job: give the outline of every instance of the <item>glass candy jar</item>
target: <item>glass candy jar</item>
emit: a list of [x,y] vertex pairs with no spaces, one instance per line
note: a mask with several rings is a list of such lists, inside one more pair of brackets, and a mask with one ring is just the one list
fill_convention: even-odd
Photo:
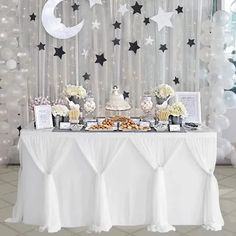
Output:
[[144,115],[145,117],[150,115],[151,112],[153,108],[153,104],[151,96],[144,96],[142,101],[141,102],[141,108],[144,113]]
[[93,114],[96,108],[96,104],[93,97],[89,97],[87,98],[86,99],[86,100],[84,104],[84,110],[86,113],[85,117],[86,116],[87,118],[91,117],[89,118],[94,118],[94,114]]

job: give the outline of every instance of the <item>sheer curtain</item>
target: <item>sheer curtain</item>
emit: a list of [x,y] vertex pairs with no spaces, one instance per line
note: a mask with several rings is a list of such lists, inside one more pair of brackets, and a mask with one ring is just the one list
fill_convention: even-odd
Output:
[[[21,14],[21,27],[22,31],[21,40],[22,45],[28,50],[30,57],[31,76],[28,82],[29,97],[42,96],[49,96],[53,100],[61,96],[65,85],[70,83],[84,85],[88,91],[92,93],[98,105],[97,115],[102,115],[112,87],[117,84],[121,90],[129,93],[129,97],[132,107],[137,109],[144,92],[151,91],[157,85],[164,82],[170,84],[178,91],[184,90],[189,91],[199,90],[199,54],[200,44],[201,22],[205,20],[211,15],[212,5],[212,0],[136,0],[142,6],[141,14],[134,14],[131,6],[135,5],[135,0],[104,0],[102,5],[97,4],[90,8],[88,0],[64,0],[55,11],[55,15],[62,18],[62,22],[67,26],[74,26],[84,19],[85,24],[82,30],[76,37],[66,40],[58,40],[48,35],[41,24],[41,12],[46,0],[21,0],[19,6]],[[144,25],[144,17],[152,17],[158,13],[159,6],[167,12],[175,12],[172,18],[173,28],[165,28],[159,32],[157,25],[154,21],[150,20],[150,24]],[[95,62],[96,56],[103,53],[107,60],[103,66]],[[137,42],[140,48],[136,54],[129,50],[129,42]],[[56,49],[62,46],[66,53],[61,59],[54,55]],[[122,4],[127,4],[128,11],[123,17],[118,10]],[[96,20],[100,23],[100,29],[92,29],[92,23]],[[111,25],[116,21],[121,22],[120,29],[116,29]],[[79,10],[74,12],[71,6],[75,3],[79,4]],[[153,44],[146,45],[146,40],[149,36],[154,40]],[[189,39],[195,39],[195,45],[191,47],[187,44]],[[39,50],[37,46],[40,42],[46,45],[44,50]],[[160,44],[166,44],[167,50],[163,53],[160,49]],[[113,45],[112,40],[116,38],[120,39],[120,45]],[[183,7],[183,13],[178,14],[175,9],[179,6]],[[87,72],[90,76],[90,80],[84,80],[83,75]],[[34,12],[36,16],[35,21],[30,21],[30,16]],[[175,85],[173,81],[175,77],[179,78],[180,84]],[[83,50],[88,50],[88,57],[82,55]]]

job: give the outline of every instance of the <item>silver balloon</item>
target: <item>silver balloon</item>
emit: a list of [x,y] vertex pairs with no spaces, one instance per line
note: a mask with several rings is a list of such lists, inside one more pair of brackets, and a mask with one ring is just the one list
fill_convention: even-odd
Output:
[[234,92],[230,91],[226,91],[224,95],[224,97],[225,105],[229,108],[231,108],[236,107],[236,94]]

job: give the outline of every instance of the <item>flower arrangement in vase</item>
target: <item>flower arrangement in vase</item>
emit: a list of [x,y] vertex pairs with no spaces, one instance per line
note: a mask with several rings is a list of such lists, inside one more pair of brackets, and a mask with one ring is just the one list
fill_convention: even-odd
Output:
[[157,108],[158,110],[167,108],[169,99],[173,96],[174,96],[175,92],[172,87],[166,84],[160,84],[154,91],[154,96],[155,94],[157,104]]
[[87,93],[84,87],[82,86],[71,85],[67,85],[64,90],[65,95],[69,98],[69,100],[74,102],[75,104],[79,104],[80,100],[85,99],[87,95]]
[[64,105],[58,104],[57,105],[53,105],[52,108],[52,112],[54,124],[55,127],[59,128],[60,124],[60,122],[67,121],[69,113],[69,109]]
[[170,118],[170,122],[173,124],[178,124],[182,125],[182,119],[187,116],[187,112],[186,108],[183,103],[179,102],[176,102],[170,106],[168,110],[169,110]]

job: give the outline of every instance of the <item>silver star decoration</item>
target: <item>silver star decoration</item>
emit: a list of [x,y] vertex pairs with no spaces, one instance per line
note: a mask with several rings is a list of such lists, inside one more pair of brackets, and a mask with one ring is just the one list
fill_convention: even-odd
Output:
[[166,12],[161,8],[159,8],[158,13],[158,14],[152,17],[151,16],[151,20],[155,21],[158,25],[158,31],[160,31],[165,27],[173,27],[171,20],[171,18],[174,14],[174,12]]
[[102,5],[102,1],[100,0],[89,0],[90,6],[91,9],[95,4],[99,4]]
[[122,6],[121,4],[118,10],[119,14],[120,12],[122,16],[124,16],[126,12],[127,13],[129,11],[127,7],[127,4],[123,4]]
[[88,54],[88,50],[84,49],[83,50],[81,54],[81,55],[85,57],[85,60],[87,58]]
[[92,29],[99,29],[100,27],[100,22],[97,21],[97,19],[93,22],[92,23]]
[[145,39],[145,45],[153,45],[154,40],[150,37],[152,36],[149,36],[149,37]]

